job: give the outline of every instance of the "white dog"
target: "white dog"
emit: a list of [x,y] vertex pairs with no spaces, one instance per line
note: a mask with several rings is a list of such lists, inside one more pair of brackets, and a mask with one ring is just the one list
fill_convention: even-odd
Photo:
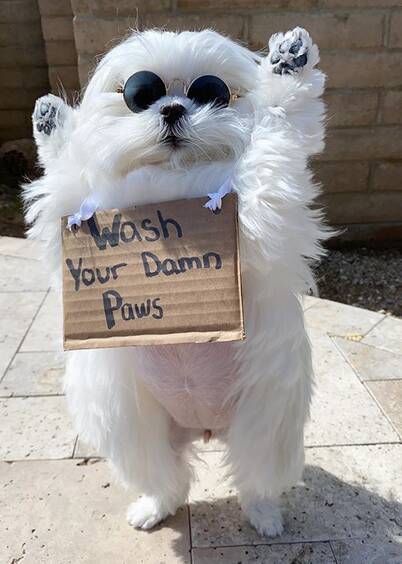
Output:
[[283,528],[278,496],[300,478],[303,466],[303,429],[309,410],[312,389],[310,345],[304,327],[300,296],[314,284],[309,263],[321,255],[320,241],[328,236],[318,213],[309,207],[318,192],[307,166],[309,157],[323,149],[324,106],[320,99],[324,86],[324,75],[314,68],[319,59],[318,50],[305,30],[299,28],[271,37],[268,57],[261,56],[212,31],[172,33],[153,30],[133,34],[103,57],[88,85],[80,105],[73,109],[52,94],[38,100],[33,116],[34,133],[45,175],[25,188],[31,236],[45,241],[46,257],[56,274],[61,272],[60,216],[76,213],[85,199],[93,196],[100,208],[124,207],[211,194],[210,207],[219,206],[223,187],[231,186],[238,195],[246,338],[244,342],[121,348],[68,353],[65,388],[78,433],[102,454],[108,457],[123,483],[137,486],[143,495],[128,508],[128,521],[137,528],[150,529],[185,502],[192,477],[190,444],[207,429],[227,443],[227,457],[244,513],[261,535],[279,535]]

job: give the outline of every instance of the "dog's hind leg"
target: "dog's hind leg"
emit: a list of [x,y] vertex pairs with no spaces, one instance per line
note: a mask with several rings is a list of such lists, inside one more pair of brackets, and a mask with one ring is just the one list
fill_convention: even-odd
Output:
[[[301,476],[304,462],[303,441],[303,427],[308,414],[311,389],[308,343],[306,341],[298,351],[293,342],[288,345],[284,354],[283,348],[277,350],[278,359],[271,355],[259,364],[260,368],[265,365],[265,373],[272,369],[272,374],[262,374],[261,378],[244,391],[228,433],[228,461],[231,467],[241,506],[248,519],[261,535],[272,537],[282,534],[283,525],[279,501],[280,495],[291,487]],[[250,373],[250,379],[255,378]]]
[[66,372],[66,389],[68,402],[78,431],[84,440],[93,445],[99,454],[108,458],[119,479],[126,485],[134,487],[143,496],[130,505],[127,515],[128,520],[133,526],[144,529],[151,528],[170,514],[174,514],[179,506],[185,502],[192,473],[181,450],[173,444],[171,434],[172,419],[134,374],[136,358],[132,348],[73,352],[69,357]]

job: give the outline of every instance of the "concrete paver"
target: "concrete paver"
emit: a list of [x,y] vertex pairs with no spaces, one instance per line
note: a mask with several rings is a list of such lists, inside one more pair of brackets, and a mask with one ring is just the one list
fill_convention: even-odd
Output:
[[59,296],[55,291],[51,291],[47,296],[23,343],[20,350],[24,352],[51,351],[62,351],[62,304]]
[[102,461],[81,464],[76,460],[17,462],[12,464],[0,463],[0,482],[2,489],[0,500],[0,545],[2,549],[2,562],[9,564],[21,558],[24,564],[107,564],[111,563],[124,564],[190,564],[190,547],[187,508],[182,508],[174,517],[167,519],[164,525],[148,533],[137,531],[127,525],[125,518],[125,509],[131,498],[124,489],[114,484],[108,465]]
[[86,459],[89,458],[99,457],[99,455],[93,447],[82,441],[81,437],[77,437],[77,441],[75,447],[74,454],[74,458],[82,458]]
[[402,561],[402,537],[396,537],[387,540],[374,538],[372,539],[351,539],[340,541],[331,541],[331,545],[338,564],[400,564]]
[[397,380],[389,382],[383,381],[368,382],[367,385],[369,389],[385,413],[388,417],[399,434],[402,438],[402,380]]
[[232,564],[236,563],[247,564],[258,563],[281,564],[336,564],[331,547],[329,543],[293,543],[295,544],[249,546],[221,548],[194,549],[193,554],[193,564]]
[[384,417],[379,407],[356,376],[349,364],[340,354],[328,335],[310,329],[309,333],[313,344],[313,363],[316,385],[312,403],[310,420],[306,427],[305,440],[307,446],[314,446],[352,444],[362,444],[397,441],[399,437],[388,421]]
[[398,319],[390,316],[384,319],[380,324],[372,329],[364,338],[362,342],[368,344],[396,353],[402,354],[402,319]]
[[45,292],[18,292],[14,293],[0,293],[0,381],[3,376],[6,369],[20,346],[27,331],[33,319],[45,297]]
[[[271,543],[304,542],[338,540],[353,538],[367,539],[375,538],[384,543],[401,535],[402,511],[402,444],[340,447],[329,447],[307,448],[306,453],[306,466],[302,482],[283,497],[282,504],[284,508],[285,529],[280,538],[273,539]],[[221,453],[204,453],[203,458],[209,466],[199,466],[200,481],[195,484],[191,493],[191,521],[193,546],[200,548],[219,546],[248,545],[259,544],[263,541],[245,519],[241,511],[232,486],[222,480],[224,469],[219,469],[222,459]]]
[[4,292],[39,291],[46,291],[50,288],[49,279],[45,272],[42,264],[38,261],[4,256],[1,261],[0,278],[0,291]]
[[342,338],[333,338],[334,341],[352,366],[362,381],[377,380],[388,380],[401,378],[402,355],[359,342],[357,342]]
[[33,260],[38,259],[40,254],[40,247],[36,241],[29,240],[22,238],[0,236],[0,255],[5,256],[10,256],[18,258],[23,258]]
[[17,353],[0,385],[0,397],[15,396],[26,396],[62,394],[62,380],[64,368],[64,355],[61,353],[49,353],[35,352],[33,353]]
[[378,323],[384,319],[384,315],[379,313],[374,312],[327,300],[316,300],[315,306],[307,308],[305,315],[306,323],[310,327],[325,331],[333,335],[351,337],[363,336],[369,331]]
[[59,396],[42,397],[9,398],[0,400],[0,460],[17,460],[29,458],[36,459],[52,459],[72,457],[76,437],[67,414],[64,398]]

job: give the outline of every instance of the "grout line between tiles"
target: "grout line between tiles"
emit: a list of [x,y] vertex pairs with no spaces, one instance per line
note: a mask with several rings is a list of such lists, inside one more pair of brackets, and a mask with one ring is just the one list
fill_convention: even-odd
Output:
[[379,382],[402,382],[402,377],[399,377],[395,378],[384,378],[362,379],[363,384],[364,383]]
[[[363,342],[363,337],[364,339],[366,335],[364,335],[361,340],[356,341],[352,341],[363,346],[374,349],[381,352],[385,352],[393,355],[400,356],[402,359],[402,354],[398,352],[389,350],[370,343]],[[331,339],[342,339],[342,340],[350,342],[350,340],[344,335],[340,335],[333,334],[329,335]]]
[[[334,443],[317,445],[311,444],[313,445],[306,444],[305,447],[306,449],[319,448],[328,448],[347,447],[364,446],[397,445],[402,444],[402,440],[391,440],[389,441],[363,442],[351,443]],[[201,450],[199,449],[196,451],[203,455],[211,453],[221,453],[225,452],[226,448],[219,450]]]
[[[357,443],[345,443],[335,444],[313,445],[305,445],[305,449],[322,448],[336,448],[359,447],[374,446],[397,445],[401,445],[402,441],[400,440],[396,440],[392,441],[377,442]],[[399,433],[398,436],[399,438]]]
[[339,345],[336,341],[336,338],[340,338],[337,336],[331,336],[329,335],[330,340],[334,347],[347,364],[351,369],[359,382],[363,385],[363,382],[358,371],[353,365],[347,355]]
[[[0,459],[0,463],[15,464],[27,462],[47,462],[78,461],[86,461],[90,462],[93,461],[97,462],[102,461],[107,461],[107,459],[103,457],[94,455],[73,457],[71,455],[57,458],[28,458],[6,459]],[[402,446],[401,441],[396,441],[391,443],[378,443],[347,445],[336,445],[319,447],[305,447],[306,449],[319,448],[345,448],[349,447],[372,446],[384,446],[391,445]],[[325,542],[331,539],[320,539],[320,541],[314,541],[315,542]],[[193,548],[201,548],[199,547],[193,546]],[[190,510],[190,502],[189,505],[189,512]],[[332,539],[333,540],[341,540],[339,539]],[[299,542],[298,540],[293,542]],[[312,543],[313,541],[307,541]]]
[[11,294],[26,293],[30,294],[41,293],[47,292],[50,288],[51,287],[45,287],[47,288],[32,290],[6,290],[0,289],[0,294]]
[[76,450],[78,443],[79,436],[77,434],[76,436],[73,448],[71,459],[74,459]]
[[49,350],[39,350],[33,349],[31,350],[27,350],[19,351],[19,354],[34,354],[53,353],[62,353],[65,351],[57,349]]
[[391,426],[391,427],[402,442],[402,436],[398,430],[395,426],[392,420],[388,415],[384,409],[381,403],[377,399],[375,395],[366,384],[366,382],[362,382],[363,385],[368,393],[372,398],[378,407],[381,412],[387,420]]
[[75,458],[70,457],[72,456],[63,456],[65,457],[53,458],[31,458],[5,459],[0,459],[0,463],[15,464],[27,462],[43,462],[47,463],[52,462],[63,462],[68,461],[72,462],[93,461],[97,462],[102,461],[106,461],[106,459],[98,456],[82,456]]
[[338,560],[335,553],[334,547],[332,545],[332,541],[329,541],[329,545],[333,556],[334,558],[335,564],[339,564]]
[[63,397],[66,395],[63,393],[51,393],[45,394],[47,393],[35,394],[16,394],[2,395],[2,391],[0,389],[0,399],[21,399],[38,398],[59,397]]
[[346,354],[338,344],[335,340],[330,337],[332,342],[334,346],[338,351],[344,359],[355,375],[358,381],[364,389],[373,400],[380,412],[388,422],[392,429],[400,440],[402,440],[402,437],[394,425],[392,421],[385,411],[380,403],[370,389],[366,384],[371,381],[362,380],[358,372],[350,361]]
[[337,541],[361,540],[362,537],[347,536],[347,537],[326,538],[322,539],[306,540],[294,540],[288,539],[283,541],[277,540],[279,541],[271,540],[270,542],[258,541],[253,543],[247,542],[240,544],[232,544],[200,546],[194,546],[194,549],[214,549],[235,548],[254,547],[267,546],[269,547],[274,546],[278,546],[310,544],[325,544]]
[[193,564],[193,547],[192,536],[191,519],[191,515],[190,504],[189,501],[186,505],[187,510],[188,522],[189,536],[190,552],[189,550],[190,558],[190,563]]
[[[32,462],[47,462],[51,461],[72,460],[106,460],[106,458],[99,456],[94,455],[86,456],[81,456],[73,458],[70,456],[58,458],[46,458],[12,459],[1,459],[0,462],[14,463],[31,461]],[[376,446],[387,446],[391,445],[398,446],[402,446],[402,441],[393,441],[391,442],[363,443],[355,444],[342,444],[326,445],[306,446],[305,449],[341,448],[369,447]]]
[[12,254],[0,253],[0,257],[12,258],[27,261],[40,263],[40,258],[25,257],[13,255]]
[[34,355],[46,353],[47,354],[51,353],[58,354],[63,352],[63,350],[59,350],[53,349],[55,350],[27,350],[19,351],[20,356],[21,355],[28,354],[36,354]]
[[365,337],[373,330],[379,325],[384,322],[386,318],[390,316],[384,314],[383,318],[378,321],[367,331],[363,334],[362,333],[362,338],[360,342],[362,342]]
[[45,291],[45,294],[43,298],[31,320],[17,348],[5,369],[3,374],[0,379],[0,384],[1,384],[11,365],[19,351],[27,335],[39,313],[43,305],[43,304],[47,297],[50,291],[50,287],[46,293]]

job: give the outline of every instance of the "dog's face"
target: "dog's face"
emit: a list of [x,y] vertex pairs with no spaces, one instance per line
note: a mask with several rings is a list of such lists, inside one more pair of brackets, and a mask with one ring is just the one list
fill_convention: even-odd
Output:
[[125,174],[140,166],[151,164],[168,167],[188,167],[200,162],[227,159],[241,154],[248,137],[249,106],[246,96],[255,83],[258,67],[256,55],[228,39],[212,31],[172,33],[152,30],[132,36],[107,54],[100,64],[88,86],[81,106],[80,129],[86,145],[108,168],[119,174]]

